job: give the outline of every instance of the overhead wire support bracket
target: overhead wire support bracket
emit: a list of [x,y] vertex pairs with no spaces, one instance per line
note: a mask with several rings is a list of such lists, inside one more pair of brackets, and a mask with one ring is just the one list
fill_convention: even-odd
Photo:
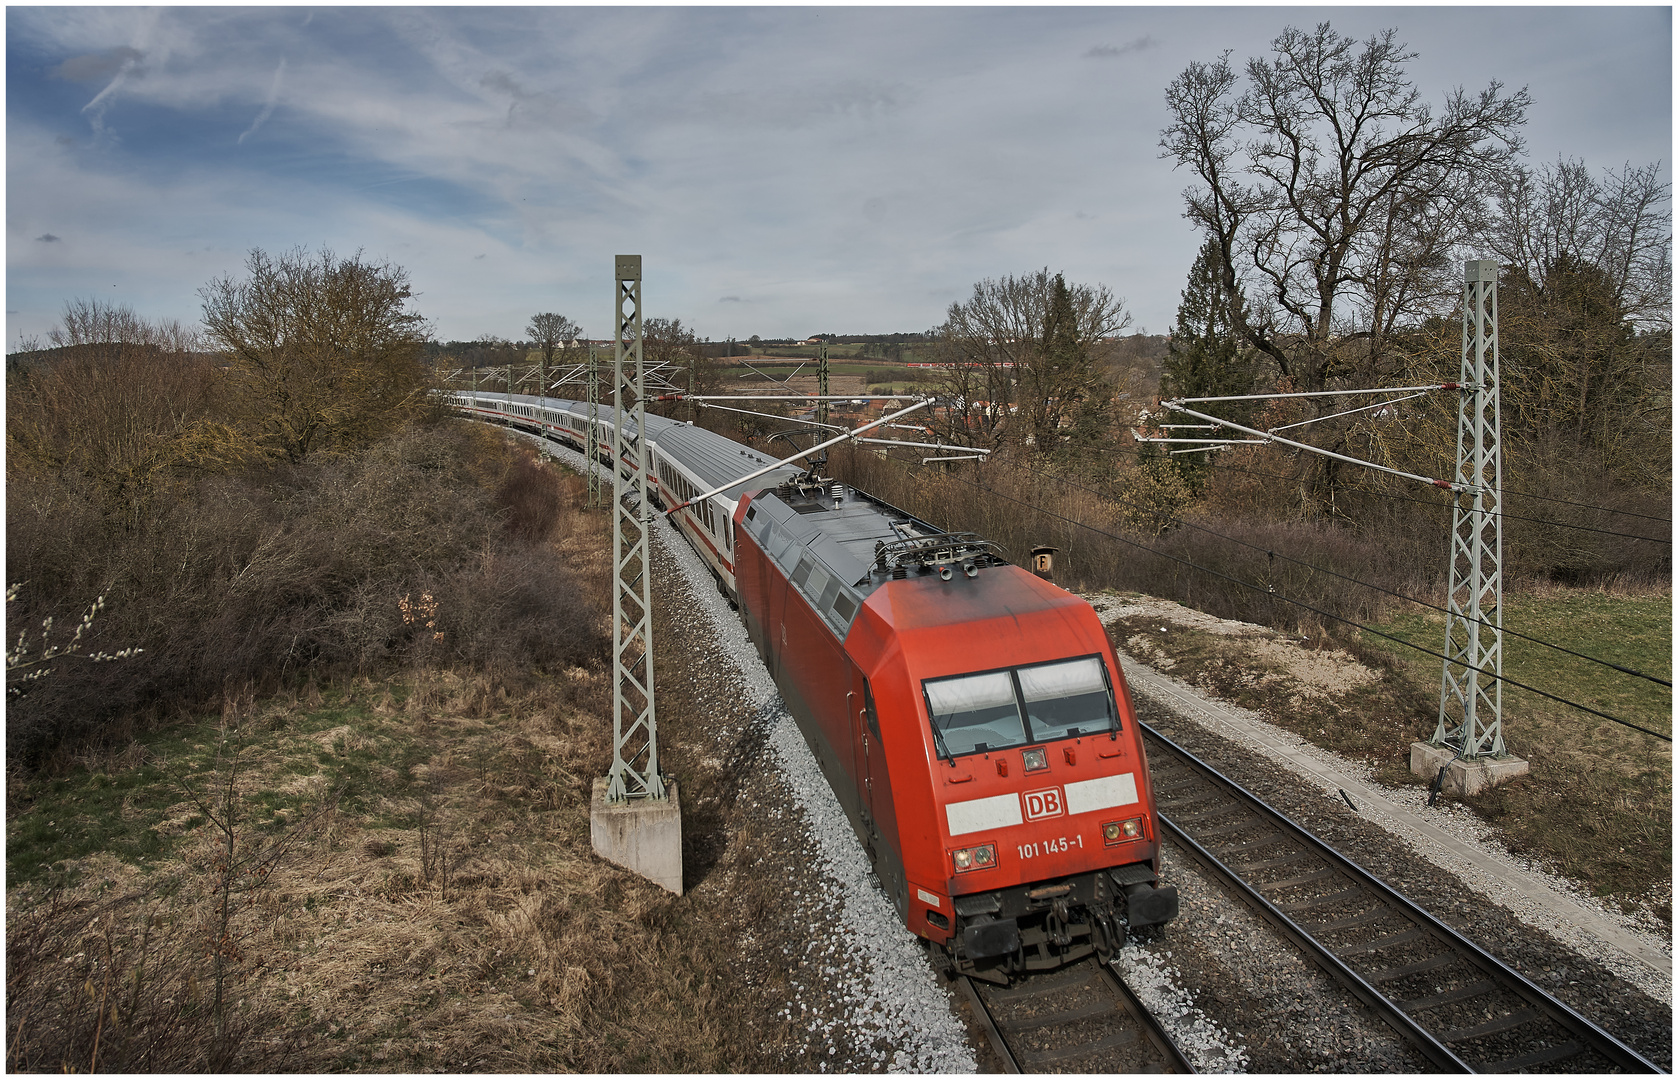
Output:
[[920,395],[830,394],[825,395],[815,394],[770,395],[766,394],[742,394],[740,395],[676,395],[674,399],[689,400],[703,404],[711,402],[728,401],[787,401],[810,402],[823,401],[890,400],[915,401],[924,400]]
[[1474,385],[1457,382],[1400,387],[1343,389],[1324,391],[1299,392],[1183,398],[1172,399],[1180,404],[1213,403],[1232,401],[1265,400],[1300,398],[1333,397],[1395,393],[1422,392],[1446,390],[1479,389]]
[[855,438],[862,433],[906,414],[933,404],[934,398],[925,398],[920,401],[822,442],[791,456],[772,463],[746,475],[734,479],[665,510],[666,516],[783,467],[790,465],[819,451]]
[[[806,364],[800,363],[794,371],[783,380],[758,369],[742,359],[740,363],[750,371],[776,384],[790,388],[790,379],[795,378]],[[742,373],[741,378],[747,377]]]
[[[1317,447],[1237,423],[1184,407],[1181,400],[1161,401],[1161,406],[1200,419],[1212,422],[1221,427],[1253,436],[1260,441],[1278,443],[1352,464],[1397,476],[1431,486],[1462,493],[1470,490],[1463,485],[1407,472]],[[1235,398],[1213,400],[1241,400]],[[1166,441],[1147,439],[1142,441]],[[1276,395],[1281,396],[1304,396],[1300,395]],[[1249,397],[1264,397],[1262,394]]]

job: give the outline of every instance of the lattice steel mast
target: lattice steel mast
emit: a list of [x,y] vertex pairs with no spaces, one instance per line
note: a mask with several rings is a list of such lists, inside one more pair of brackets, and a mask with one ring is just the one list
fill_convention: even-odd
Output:
[[829,419],[829,370],[827,341],[823,339],[819,345],[817,374],[818,388],[818,401],[816,413],[817,423],[825,428]]
[[[638,255],[616,257],[617,315],[615,324],[613,456],[614,501],[614,757],[608,777],[607,800],[616,804],[632,799],[665,799],[665,782],[659,771],[654,684],[650,552],[650,501],[646,484],[650,464],[645,438],[645,371],[642,332],[642,259]],[[624,465],[630,465],[634,476],[626,478]]]
[[1497,324],[1497,263],[1487,259],[1466,262],[1459,402],[1457,464],[1450,559],[1450,585],[1439,717],[1432,743],[1456,750],[1463,759],[1507,756],[1501,729],[1502,622],[1501,525],[1500,369]]

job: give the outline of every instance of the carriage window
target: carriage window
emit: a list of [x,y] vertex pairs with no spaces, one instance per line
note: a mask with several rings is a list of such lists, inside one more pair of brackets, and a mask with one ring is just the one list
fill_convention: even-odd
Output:
[[1009,671],[925,681],[923,685],[932,721],[949,755],[971,754],[982,748],[991,749],[1021,745],[1028,742]]

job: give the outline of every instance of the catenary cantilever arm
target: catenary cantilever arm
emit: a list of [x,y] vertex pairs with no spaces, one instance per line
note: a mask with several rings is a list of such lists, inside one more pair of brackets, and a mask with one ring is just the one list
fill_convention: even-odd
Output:
[[665,511],[666,516],[725,491],[806,457],[818,451],[855,437],[878,426],[933,403],[933,399],[927,398],[821,443],[741,477],[728,482],[676,505]]

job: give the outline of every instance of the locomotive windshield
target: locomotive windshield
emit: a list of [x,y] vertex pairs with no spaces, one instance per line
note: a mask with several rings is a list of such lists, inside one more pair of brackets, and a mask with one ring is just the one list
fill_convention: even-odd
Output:
[[1103,665],[1097,656],[1003,670],[924,681],[928,711],[943,749],[950,757],[1117,730],[1117,714]]

